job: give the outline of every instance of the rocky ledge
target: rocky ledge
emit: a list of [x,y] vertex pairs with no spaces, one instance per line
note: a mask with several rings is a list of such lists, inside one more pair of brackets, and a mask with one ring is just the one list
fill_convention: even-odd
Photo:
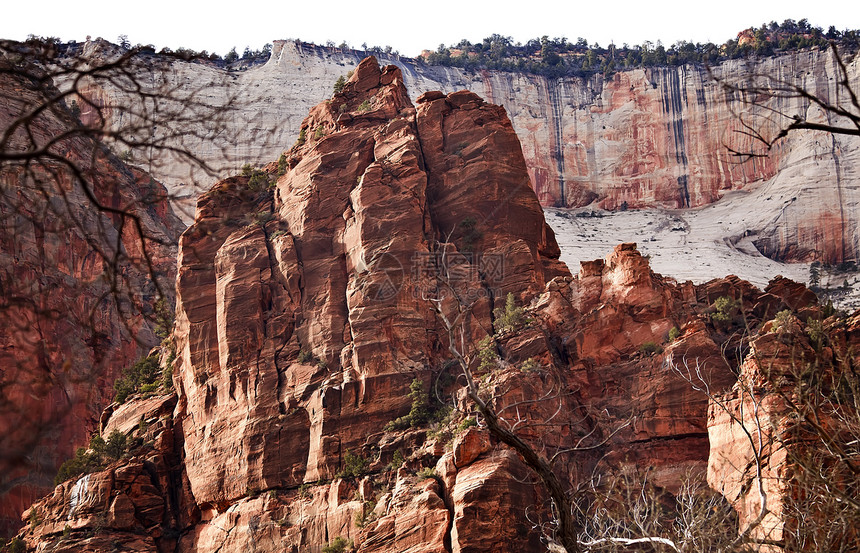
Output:
[[[733,276],[696,286],[655,275],[634,244],[620,244],[605,259],[584,263],[575,276],[558,259],[559,251],[531,186],[519,143],[504,110],[468,92],[424,94],[411,104],[396,66],[380,68],[372,57],[363,61],[341,91],[309,112],[298,142],[276,162],[218,183],[199,200],[195,221],[180,239],[177,281],[175,395],[135,400],[105,417],[102,433],[119,429],[141,445],[105,470],[63,483],[24,514],[29,525],[19,536],[38,551],[103,551],[112,546],[131,551],[322,551],[326,546],[368,552],[514,552],[546,550],[547,496],[521,457],[490,434],[464,393],[454,350],[466,354],[481,382],[481,392],[511,428],[545,457],[556,457],[555,472],[573,488],[597,476],[647,470],[652,485],[674,494],[689,473],[704,479],[709,457],[709,422],[708,401],[666,359],[695,359],[714,390],[730,393],[749,343],[740,338],[736,318],[754,326],[786,309],[804,315],[818,312],[817,300],[801,286],[778,278],[764,292]],[[445,323],[465,311],[452,335]]]

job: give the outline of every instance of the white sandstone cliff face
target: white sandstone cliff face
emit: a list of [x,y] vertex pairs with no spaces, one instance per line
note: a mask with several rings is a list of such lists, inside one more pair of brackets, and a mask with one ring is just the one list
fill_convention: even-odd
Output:
[[[535,75],[489,71],[471,73],[457,68],[425,66],[410,59],[382,56],[379,63],[398,65],[413,98],[429,90],[471,90],[489,101],[504,106],[520,138],[532,183],[543,206],[572,207],[594,204],[609,211],[624,207],[694,208],[709,205],[731,191],[749,191],[749,213],[722,235],[728,241],[750,240],[764,255],[778,260],[839,262],[858,258],[858,224],[860,139],[817,132],[796,133],[779,144],[769,156],[741,163],[727,152],[727,144],[742,150],[752,146],[739,135],[739,114],[749,115],[749,107],[739,95],[728,96],[703,67],[636,69],[604,77],[551,79]],[[269,62],[243,71],[229,72],[199,64],[173,62],[170,73],[160,77],[171,85],[192,89],[214,105],[231,105],[211,134],[200,128],[183,136],[183,144],[218,170],[219,178],[237,171],[245,162],[259,165],[274,160],[295,142],[303,115],[315,104],[331,96],[335,80],[356,66],[365,53],[276,40]],[[831,52],[805,51],[762,60],[754,67],[746,60],[728,60],[713,69],[715,76],[729,80],[741,79],[755,71],[789,80],[827,98],[836,95],[836,68]],[[174,160],[154,166],[153,173],[186,200],[186,222],[192,218],[193,199],[215,179],[188,164]],[[792,101],[777,106],[788,113],[804,113],[808,103]],[[848,63],[854,90],[860,89],[860,69],[856,58]],[[133,160],[146,165],[145,153]],[[109,98],[116,91],[98,91]],[[119,94],[112,100],[122,106]]]

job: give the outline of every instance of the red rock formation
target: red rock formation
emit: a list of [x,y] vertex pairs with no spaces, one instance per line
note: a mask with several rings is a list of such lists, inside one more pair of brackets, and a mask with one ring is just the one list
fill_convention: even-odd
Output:
[[[272,163],[262,173],[230,178],[216,184],[199,202],[195,222],[180,239],[175,336],[179,355],[175,376],[176,404],[171,420],[159,416],[161,437],[108,470],[63,485],[34,508],[42,521],[21,535],[42,551],[60,542],[73,500],[80,515],[72,541],[87,546],[84,530],[97,530],[131,549],[153,544],[162,551],[315,551],[338,538],[352,540],[358,552],[515,552],[544,550],[540,534],[525,516],[546,517],[548,500],[521,459],[479,425],[468,429],[472,407],[456,385],[442,382],[452,375],[447,333],[428,298],[437,298],[439,264],[449,272],[446,283],[469,301],[471,315],[462,328],[462,340],[471,353],[491,333],[499,360],[478,370],[493,407],[539,450],[550,453],[588,442],[594,450],[559,457],[558,474],[574,484],[596,473],[649,465],[655,485],[672,491],[692,468],[703,472],[708,458],[707,400],[665,363],[665,357],[699,359],[717,389],[729,388],[736,378],[720,349],[736,345],[730,333],[713,325],[707,314],[717,296],[744,297],[744,306],[774,306],[804,295],[782,280],[767,295],[734,278],[695,287],[656,275],[633,244],[620,244],[606,259],[585,263],[576,277],[557,261],[558,249],[530,186],[513,129],[503,110],[469,93],[427,93],[411,105],[396,67],[379,68],[373,58],[362,62],[342,91],[314,109],[303,124],[304,136],[285,156],[282,175]],[[387,424],[411,412],[410,383],[415,377],[425,390],[440,390],[457,408],[452,420],[430,432],[426,420],[394,430]],[[135,433],[135,418],[150,419],[173,399],[135,400],[107,416],[102,429]],[[527,309],[511,330],[493,332],[504,312],[507,293]],[[457,303],[448,296],[435,305],[452,316]],[[135,467],[155,463],[147,482]],[[681,328],[677,341],[666,344],[671,328]],[[446,433],[455,434],[449,451],[443,446]],[[104,527],[91,513],[107,511]],[[149,485],[162,494],[159,506]]]
[[[767,155],[741,162],[727,148],[748,151],[758,147],[742,126],[745,122],[766,133],[774,133],[770,108],[826,121],[826,116],[800,100],[753,109],[744,94],[728,94],[713,76],[730,83],[743,82],[755,73],[772,76],[824,99],[844,96],[831,51],[811,49],[759,59],[730,59],[709,67],[691,65],[622,70],[605,79],[600,73],[587,78],[558,78],[514,72],[492,71],[469,72],[458,68],[429,67],[395,55],[388,59],[402,69],[402,78],[413,97],[435,90],[450,92],[466,87],[487,101],[504,106],[521,143],[530,180],[543,206],[576,207],[595,203],[607,209],[634,207],[684,208],[705,206],[732,192],[742,193],[748,199],[737,207],[748,215],[726,230],[729,238],[750,237],[762,254],[777,260],[837,263],[858,258],[857,177],[854,169],[860,161],[860,139],[817,131],[798,132],[777,144]],[[262,67],[226,74],[203,64],[171,60],[169,71],[159,73],[154,82],[184,89],[190,84],[205,87],[206,96],[235,110],[225,126],[231,159],[209,139],[208,121],[190,125],[180,142],[214,166],[227,168],[277,157],[284,144],[295,139],[307,110],[331,95],[331,85],[360,59],[358,52],[289,41],[274,41],[271,59]],[[162,162],[156,175],[181,197],[197,197],[195,170],[183,160]],[[86,95],[97,104],[124,106],[138,102],[126,92],[107,85],[86,87]],[[105,57],[116,48],[99,39],[82,46],[87,55]],[[856,92],[860,78],[857,62],[847,63],[849,82]]]
[[[500,287],[523,290],[522,276],[534,294],[560,266],[551,257],[559,254],[526,178],[512,130],[503,111],[471,95],[422,99],[417,112],[410,103],[396,68],[379,69],[373,60],[361,63],[342,94],[314,109],[304,125],[307,141],[291,150],[286,174],[277,179],[274,204],[236,202],[232,189],[246,184],[241,179],[222,183],[199,203],[197,223],[184,234],[180,244],[177,335],[181,359],[180,418],[186,421],[186,462],[197,502],[217,504],[244,496],[249,488],[285,487],[334,476],[346,451],[364,448],[364,440],[404,409],[405,373],[424,370],[436,356],[434,315],[420,296],[428,280],[413,264],[429,256],[433,237],[461,240],[458,224],[471,217],[489,241],[503,232],[509,239],[500,252],[518,251],[500,279]],[[272,222],[249,226],[238,217],[262,209]],[[496,188],[487,187],[486,167],[502,168]],[[459,141],[470,143],[474,154],[454,158]],[[238,455],[223,456],[220,451],[234,451],[237,435],[246,435]],[[517,219],[492,217],[492,209],[502,209]],[[495,253],[478,237],[473,247]],[[483,202],[473,202],[477,190],[482,189]]]
[[[838,490],[850,490],[857,477],[846,473],[841,465],[852,455],[840,457],[839,452],[853,451],[856,446],[857,414],[853,396],[839,396],[857,384],[853,369],[860,360],[860,313],[842,322],[834,316],[821,322],[821,314],[816,311],[804,326],[805,315],[787,310],[765,325],[750,346],[751,351],[741,367],[738,380],[731,389],[714,397],[710,402],[708,424],[711,446],[708,464],[708,483],[729,500],[738,512],[741,530],[749,527],[753,538],[783,542],[789,547],[803,543],[820,543],[834,548],[857,545],[855,518],[842,512]],[[816,474],[826,475],[823,482],[815,478]],[[794,288],[775,280],[773,284]],[[841,370],[850,374],[840,377]]]
[[[142,255],[144,247],[151,258],[153,272],[163,278],[160,286],[171,295],[175,244],[180,225],[164,199],[165,189],[143,172],[129,169],[101,145],[76,134],[58,140],[75,125],[68,112],[56,105],[29,122],[32,144],[20,125],[4,144],[4,154],[22,153],[56,139],[48,151],[58,159],[36,158],[26,165],[9,159],[0,168],[0,285],[3,291],[0,306],[0,502],[0,536],[19,526],[21,510],[51,489],[57,468],[95,428],[100,411],[113,398],[112,384],[119,370],[139,357],[142,350],[158,341],[139,310],[141,305],[151,313],[156,290]],[[4,68],[0,83],[0,127],[5,133],[23,113],[47,102],[52,93]],[[139,219],[144,240],[130,219],[94,209],[95,202],[116,210],[126,209]],[[94,199],[90,199],[64,163],[75,166],[83,173]]]

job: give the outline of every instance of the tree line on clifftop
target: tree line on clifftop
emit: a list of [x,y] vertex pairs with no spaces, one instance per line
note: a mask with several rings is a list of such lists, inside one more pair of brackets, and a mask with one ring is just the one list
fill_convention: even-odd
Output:
[[[494,34],[477,43],[464,39],[453,45],[440,44],[435,51],[427,51],[415,58],[414,62],[432,65],[458,67],[472,71],[485,69],[529,73],[553,77],[588,77],[599,73],[607,77],[618,71],[635,68],[677,66],[688,64],[711,64],[726,60],[755,56],[763,57],[810,48],[822,48],[832,43],[855,51],[860,43],[860,30],[838,30],[832,24],[826,32],[820,27],[811,26],[805,18],[798,21],[787,19],[781,23],[773,21],[743,31],[735,38],[720,44],[679,41],[667,47],[659,41],[630,46],[626,43],[619,46],[612,43],[604,47],[580,37],[574,43],[563,37],[550,38],[545,35],[523,43],[513,41],[512,37]],[[272,44],[267,42],[259,51],[246,46],[241,57],[234,46],[226,55],[180,47],[174,50],[166,47],[158,50],[152,45],[130,45],[126,35],[119,35],[117,45],[127,51],[133,49],[145,54],[160,54],[231,69],[243,69],[265,63],[271,54]],[[345,41],[336,46],[333,40],[318,47],[367,55],[385,55],[400,57],[400,53],[389,47],[370,47],[365,43],[356,49]],[[76,52],[82,44],[75,42],[62,43],[59,38],[30,35],[27,42],[52,44],[60,53]],[[315,46],[296,38],[295,43]]]
[[631,46],[610,44],[605,48],[596,43],[589,45],[586,39],[580,38],[574,43],[563,37],[551,39],[547,36],[530,40],[525,45],[513,42],[512,38],[494,34],[474,44],[465,39],[452,46],[440,45],[436,51],[424,54],[420,59],[431,65],[455,66],[470,70],[487,69],[533,73],[553,77],[586,77],[599,73],[609,76],[616,71],[635,68],[662,66],[678,66],[686,64],[710,64],[725,60],[753,56],[766,56],[813,47],[824,47],[835,41],[839,46],[854,49],[860,44],[860,30],[839,31],[832,25],[826,32],[819,27],[812,27],[805,18],[797,22],[788,18],[781,25],[774,21],[748,29],[722,44],[679,41],[667,48],[660,41]]

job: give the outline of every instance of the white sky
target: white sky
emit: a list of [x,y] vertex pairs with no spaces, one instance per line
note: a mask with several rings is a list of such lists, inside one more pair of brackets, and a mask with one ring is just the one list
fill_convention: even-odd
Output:
[[0,12],[0,38],[21,40],[32,34],[82,41],[89,35],[116,42],[120,33],[128,36],[131,43],[154,44],[158,49],[183,47],[225,54],[234,45],[240,54],[247,45],[256,50],[272,40],[292,38],[322,44],[329,40],[358,47],[363,43],[381,46],[390,45],[404,55],[415,56],[423,49],[435,49],[440,43],[453,44],[465,38],[475,43],[495,32],[521,42],[544,35],[575,41],[579,36],[604,47],[613,41],[618,45],[660,40],[667,46],[679,40],[722,43],[744,29],[767,22],[807,18],[812,25],[826,29],[832,24],[839,30],[860,29],[860,9],[854,0],[777,0],[720,0],[712,3],[699,0],[586,0],[495,2],[456,1],[438,2],[390,2],[386,0],[283,0],[279,2],[156,0],[38,0],[34,2],[8,0]]

